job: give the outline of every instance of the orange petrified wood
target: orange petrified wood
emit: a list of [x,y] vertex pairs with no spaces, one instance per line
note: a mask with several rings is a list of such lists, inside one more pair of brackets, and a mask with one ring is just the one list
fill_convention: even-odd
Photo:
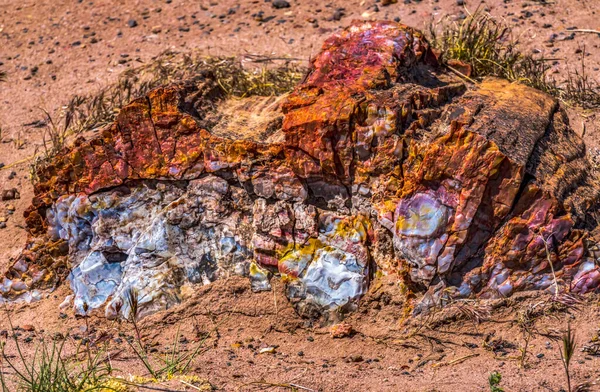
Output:
[[124,313],[123,297],[129,289],[143,290],[148,313],[183,299],[186,287],[235,273],[251,276],[253,290],[269,289],[270,274],[279,272],[287,283],[288,295],[301,313],[311,316],[341,309],[352,310],[367,289],[373,271],[407,273],[414,289],[427,292],[418,310],[437,304],[447,296],[497,297],[528,289],[587,292],[600,286],[594,231],[598,225],[599,178],[588,162],[583,142],[570,130],[566,116],[554,98],[526,86],[492,78],[469,86],[441,68],[420,32],[393,22],[356,22],[326,41],[302,82],[285,98],[247,98],[258,113],[264,120],[245,128],[222,108],[232,104],[210,74],[155,90],[122,109],[115,122],[90,139],[80,138],[38,170],[34,201],[25,214],[31,239],[23,254],[7,272],[0,288],[5,299],[36,298],[42,289],[52,287],[69,273],[77,303],[107,304],[107,314]]

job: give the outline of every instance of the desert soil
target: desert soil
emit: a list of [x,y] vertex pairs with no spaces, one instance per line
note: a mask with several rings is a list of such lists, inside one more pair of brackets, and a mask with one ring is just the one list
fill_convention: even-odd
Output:
[[[562,81],[585,60],[587,76],[595,80],[600,74],[600,34],[571,31],[575,29],[600,30],[600,3],[596,0],[490,0],[480,4],[473,0],[406,0],[386,6],[377,0],[315,1],[289,0],[290,8],[275,8],[270,1],[97,0],[93,1],[3,0],[0,5],[0,69],[7,72],[7,81],[0,85],[0,189],[19,189],[20,199],[0,202],[0,217],[7,217],[6,228],[0,228],[0,268],[4,269],[18,254],[27,240],[22,216],[33,194],[28,170],[33,156],[43,148],[44,111],[55,114],[76,94],[91,94],[115,82],[121,71],[147,63],[165,50],[198,51],[207,55],[264,55],[293,58],[303,64],[318,51],[323,40],[355,19],[398,19],[403,23],[425,30],[440,20],[458,21],[479,6],[512,26],[524,52],[551,59],[552,75]],[[571,320],[579,344],[572,368],[574,384],[589,382],[594,391],[600,359],[580,350],[597,332],[600,320],[598,298],[588,298],[576,311],[550,310],[530,328],[531,340],[519,321],[520,312],[548,306],[543,295],[512,301],[494,310],[483,309],[480,323],[466,310],[468,320],[437,323],[424,319],[403,323],[403,304],[394,282],[385,282],[364,300],[360,311],[348,320],[357,332],[349,338],[331,339],[327,328],[305,322],[294,314],[278,284],[273,293],[250,294],[246,280],[232,279],[199,289],[194,298],[169,311],[147,318],[143,323],[145,339],[156,343],[159,354],[171,342],[179,327],[191,350],[206,332],[212,332],[192,371],[221,390],[290,390],[274,384],[288,383],[320,391],[461,391],[489,390],[488,375],[495,370],[503,375],[501,386],[507,391],[557,391],[566,386],[557,339]],[[61,312],[58,306],[70,290],[64,285],[42,302],[9,306],[14,325],[25,328],[20,333],[24,345],[32,352],[39,337],[70,333],[70,336],[108,339],[115,364],[125,376],[145,374],[142,366],[119,337],[119,332],[132,335],[129,323],[110,323],[100,317],[89,320],[89,329],[68,310]],[[583,137],[591,153],[598,151],[600,136],[597,111],[568,108],[572,126]],[[174,390],[194,390],[176,381],[152,387]],[[5,317],[0,317],[0,331],[10,328]],[[277,346],[274,353],[258,354],[262,348]],[[262,380],[268,384],[251,384]]]

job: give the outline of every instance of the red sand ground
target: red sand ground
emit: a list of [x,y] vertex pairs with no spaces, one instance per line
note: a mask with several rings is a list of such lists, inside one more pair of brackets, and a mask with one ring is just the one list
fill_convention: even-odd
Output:
[[[179,326],[193,347],[199,333],[213,331],[205,350],[194,363],[194,374],[207,379],[222,391],[279,389],[269,385],[246,385],[259,379],[274,383],[294,383],[313,390],[330,391],[466,391],[489,390],[487,378],[494,369],[503,373],[502,387],[507,391],[557,391],[566,385],[556,339],[571,318],[580,348],[596,334],[600,319],[597,298],[592,298],[570,315],[560,311],[538,320],[522,367],[519,358],[526,338],[517,322],[519,311],[547,299],[541,295],[492,311],[490,320],[477,325],[471,321],[451,322],[431,330],[426,320],[414,321],[412,327],[401,326],[402,304],[396,286],[391,282],[365,300],[360,312],[348,320],[358,332],[350,338],[331,339],[327,329],[309,326],[294,314],[278,285],[276,293],[250,294],[246,280],[232,279],[199,289],[194,300],[144,321],[149,340],[155,339],[160,351],[171,342]],[[0,85],[0,164],[0,189],[18,188],[22,199],[0,203],[0,216],[8,216],[7,228],[0,230],[0,268],[4,268],[22,249],[26,236],[22,214],[32,198],[32,188],[29,178],[29,160],[42,145],[43,130],[27,125],[43,118],[42,108],[53,114],[75,94],[90,94],[114,82],[122,71],[147,62],[165,50],[200,50],[208,55],[232,55],[265,54],[306,60],[316,52],[325,38],[354,19],[399,19],[404,23],[423,29],[447,16],[453,21],[467,10],[455,0],[413,0],[387,6],[372,1],[290,1],[291,8],[274,9],[269,1],[174,1],[142,0],[123,2],[111,0],[57,2],[4,0],[0,7],[0,68],[8,73],[8,80]],[[600,29],[600,5],[597,0],[490,0],[480,5],[511,25],[522,43],[523,50],[557,59],[553,71],[559,80],[580,65],[583,50],[589,77],[598,78],[600,65],[599,34],[566,32],[566,28]],[[80,328],[86,324],[70,315],[59,317],[58,305],[70,291],[66,285],[38,304],[10,306],[16,326],[32,325],[36,332],[22,332],[21,338],[51,336],[56,332],[86,335]],[[570,109],[572,126],[583,135],[591,151],[599,147],[600,129],[596,119],[599,112]],[[577,350],[572,368],[574,384],[597,381],[599,359]],[[114,362],[126,374],[144,375],[144,370],[124,344],[110,340],[110,350],[114,353],[124,350]],[[91,330],[106,331],[116,339],[119,330],[131,335],[131,326],[93,318]],[[505,355],[485,347],[484,341],[491,333],[490,341],[508,341]],[[265,345],[279,345],[275,354],[257,354]],[[185,391],[186,385],[174,381],[167,386],[153,386]],[[334,11],[343,7],[345,15],[339,21],[333,19]],[[479,5],[476,1],[466,0],[466,7],[472,11]],[[262,23],[251,15],[263,11]],[[36,339],[31,343],[22,343],[32,352]],[[6,320],[1,320],[0,330],[9,328]],[[129,20],[136,20],[137,27],[128,27]],[[552,33],[558,35],[553,42],[548,41]],[[17,209],[9,215],[10,203]],[[413,328],[423,326],[416,335]]]

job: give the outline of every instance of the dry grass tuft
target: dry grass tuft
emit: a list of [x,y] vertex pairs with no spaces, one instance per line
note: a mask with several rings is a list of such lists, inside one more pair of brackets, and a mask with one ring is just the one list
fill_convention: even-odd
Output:
[[568,73],[567,81],[565,82],[563,87],[559,90],[560,94],[560,98],[568,102],[572,102],[584,108],[590,109],[599,108],[600,106],[600,87],[597,81],[590,78],[587,72],[585,61],[585,47],[581,52],[580,68]]
[[279,95],[290,91],[303,77],[305,69],[292,60],[284,59],[274,59],[263,56],[247,56],[242,59],[231,57],[208,57],[197,54],[185,54],[167,51],[157,57],[151,62],[140,67],[128,70],[119,76],[118,82],[93,94],[83,96],[75,95],[61,111],[52,115],[43,109],[44,118],[34,123],[45,128],[43,150],[40,154],[36,153],[30,172],[33,182],[38,168],[63,149],[68,139],[87,131],[101,128],[114,121],[120,109],[136,98],[143,96],[153,89],[163,85],[189,80],[195,77],[209,73],[213,75],[228,97],[244,97],[254,95],[262,96]]
[[586,108],[600,108],[600,85],[587,75],[584,60],[585,49],[582,55],[580,68],[569,72],[567,78],[560,83],[548,76],[548,72],[550,68],[549,62],[557,59],[536,58],[522,53],[519,49],[519,43],[509,26],[505,23],[494,18],[478,8],[460,22],[448,23],[446,19],[430,26],[430,39],[434,48],[438,49],[440,62],[448,67],[449,60],[458,60],[471,66],[473,75],[470,77],[476,80],[486,76],[495,76],[530,86],[551,94],[566,103]]
[[[269,58],[255,56],[245,60],[244,63],[255,63],[254,67],[246,67],[241,59],[230,57],[208,57],[167,51],[159,56],[154,61],[143,66],[125,71],[116,84],[90,96],[74,96],[66,107],[64,118],[70,120],[69,129],[76,133],[86,130],[98,128],[112,122],[120,109],[134,99],[143,96],[156,87],[176,82],[182,82],[203,74],[212,73],[227,95],[237,97],[256,95],[262,96],[279,95],[291,90],[303,75],[304,70],[290,61],[278,66],[269,63]],[[257,67],[258,62],[262,65]]]

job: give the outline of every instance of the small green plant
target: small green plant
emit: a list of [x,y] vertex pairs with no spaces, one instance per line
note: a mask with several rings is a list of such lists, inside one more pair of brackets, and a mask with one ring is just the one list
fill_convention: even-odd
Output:
[[571,387],[570,364],[574,354],[576,346],[575,339],[575,335],[572,331],[569,323],[567,328],[567,332],[563,335],[562,340],[562,346],[559,350],[561,358],[566,375],[567,383],[567,391],[570,392],[572,391]]
[[502,379],[502,376],[500,372],[496,371],[493,371],[489,376],[488,380],[491,392],[504,392],[504,389],[499,386],[500,383]]

